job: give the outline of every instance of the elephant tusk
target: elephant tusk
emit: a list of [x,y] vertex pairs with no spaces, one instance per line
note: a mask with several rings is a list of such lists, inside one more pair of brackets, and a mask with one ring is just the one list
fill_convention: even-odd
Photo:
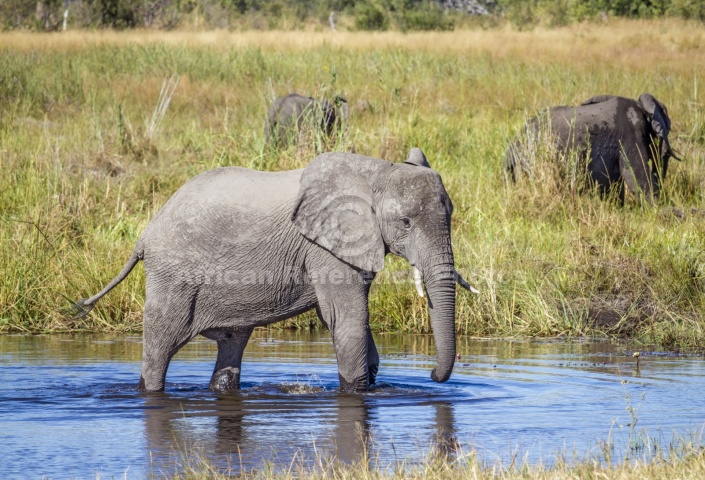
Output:
[[413,266],[414,278],[414,282],[418,295],[422,298],[424,298],[424,293],[422,275],[420,271],[417,267]]
[[455,274],[457,283],[462,287],[471,292],[471,293],[478,294],[481,292],[472,286],[455,270]]

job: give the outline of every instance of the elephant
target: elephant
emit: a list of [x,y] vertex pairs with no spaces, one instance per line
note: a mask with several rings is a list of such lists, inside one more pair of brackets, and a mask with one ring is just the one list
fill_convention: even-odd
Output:
[[604,95],[592,97],[577,107],[561,106],[550,108],[547,113],[549,118],[544,121],[538,116],[528,120],[522,134],[517,136],[507,150],[504,161],[505,176],[515,182],[521,172],[531,174],[532,164],[530,157],[533,148],[541,143],[542,128],[547,127],[549,136],[555,143],[557,153],[561,155],[574,154],[579,168],[584,169],[590,184],[596,185],[603,198],[616,186],[620,201],[624,203],[624,183],[640,203],[644,198],[651,203],[659,197],[661,183],[665,178],[670,157],[680,160],[671,148],[668,137],[671,127],[671,122],[665,105],[650,94],[644,93],[636,100],[618,96]]
[[349,114],[347,100],[340,96],[336,96],[333,102],[303,96],[296,93],[292,93],[282,97],[277,98],[270,107],[266,116],[264,131],[266,144],[274,143],[279,144],[284,144],[299,132],[309,122],[319,127],[324,134],[329,137],[338,129],[344,130]]
[[240,167],[221,167],[195,176],[176,191],[146,227],[120,273],[95,296],[77,301],[69,311],[78,318],[87,314],[96,302],[124,279],[138,262],[143,261],[146,277],[146,292],[143,319],[143,359],[139,388],[143,391],[163,391],[168,364],[177,351],[198,334],[216,341],[218,353],[209,388],[218,391],[239,389],[242,354],[253,329],[315,309],[321,322],[330,330],[336,353],[341,391],[363,391],[376,381],[379,359],[369,325],[368,297],[372,280],[383,269],[387,252],[405,258],[414,268],[420,291],[425,287],[437,352],[436,364],[430,377],[437,382],[445,382],[451,375],[455,357],[455,283],[477,292],[456,272],[451,241],[451,217],[453,206],[439,174],[431,168],[421,149],[413,148],[404,164],[348,153],[325,153],[317,156],[305,169],[265,173]]

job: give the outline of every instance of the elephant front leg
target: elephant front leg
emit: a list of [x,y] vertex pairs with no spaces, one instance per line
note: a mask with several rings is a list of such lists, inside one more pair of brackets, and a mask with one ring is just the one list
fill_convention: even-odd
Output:
[[[321,318],[331,331],[337,358],[340,387],[341,391],[362,391],[368,389],[376,374],[378,357],[369,329],[369,315],[367,301],[368,285],[341,285],[337,286],[317,286],[316,290],[319,302],[319,309]],[[375,361],[373,370],[370,369],[370,360]]]
[[[368,381],[368,385],[375,384],[379,366],[379,356],[372,334],[369,324],[366,328],[367,342],[367,361]],[[324,325],[326,328],[330,330],[329,324],[324,317],[319,304],[316,307],[316,312],[319,319]]]
[[[372,337],[372,332],[368,324],[366,328],[367,336],[367,381],[368,385],[371,385],[377,381],[377,372],[379,369],[379,355],[375,341]],[[316,305],[316,312],[318,318],[325,327],[330,331],[330,326],[323,315],[320,305]]]
[[223,332],[216,338],[218,347],[218,354],[216,363],[213,374],[211,378],[209,386],[211,390],[222,392],[239,389],[242,357],[253,328],[241,331],[235,331]]

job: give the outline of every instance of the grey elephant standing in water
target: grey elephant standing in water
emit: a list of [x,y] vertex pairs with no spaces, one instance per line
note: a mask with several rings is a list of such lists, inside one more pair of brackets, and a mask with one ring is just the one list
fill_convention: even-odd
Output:
[[472,288],[456,273],[451,238],[452,205],[439,174],[431,169],[422,151],[413,148],[406,163],[398,164],[354,154],[328,153],[317,156],[306,169],[280,172],[263,172],[230,166],[205,172],[184,184],[167,202],[140,236],[132,255],[117,277],[95,296],[77,301],[72,313],[83,316],[142,260],[146,274],[142,370],[140,390],[163,391],[168,364],[175,353],[198,334],[217,341],[218,355],[210,386],[217,391],[239,388],[242,354],[254,328],[292,317],[315,308],[321,321],[331,330],[337,358],[340,384],[342,390],[364,390],[375,381],[379,359],[369,326],[368,296],[372,279],[384,266],[387,252],[404,257],[413,265],[421,294],[425,285],[437,352],[437,364],[430,377],[440,383],[450,377],[455,357],[455,283]]
[[330,136],[337,130],[343,131],[349,115],[348,103],[343,97],[337,96],[332,104],[327,100],[318,100],[311,97],[307,97],[294,93],[290,94],[276,99],[271,106],[266,116],[264,131],[266,143],[273,142],[279,144],[284,143],[288,140],[296,137],[303,127],[307,125],[320,129],[325,135]]
[[530,159],[532,152],[541,142],[541,128],[549,129],[548,134],[556,141],[558,153],[562,155],[573,153],[578,161],[578,166],[585,169],[589,179],[597,185],[601,194],[606,195],[613,186],[617,186],[620,200],[624,202],[624,183],[639,201],[644,197],[650,202],[658,198],[661,184],[667,173],[669,157],[676,157],[667,139],[672,125],[665,105],[649,94],[644,93],[637,100],[616,96],[605,95],[593,97],[576,107],[560,106],[549,109],[545,126],[539,117],[532,118],[510,146],[505,156],[504,167],[507,176],[515,181],[521,172],[530,174],[533,167]]

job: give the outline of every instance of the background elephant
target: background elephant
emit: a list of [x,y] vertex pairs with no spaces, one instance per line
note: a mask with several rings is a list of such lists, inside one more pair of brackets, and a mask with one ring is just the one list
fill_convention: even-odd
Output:
[[596,184],[603,195],[607,194],[611,187],[617,186],[620,199],[624,201],[624,182],[639,201],[643,196],[650,201],[658,198],[661,181],[665,178],[670,156],[678,159],[673,152],[668,140],[671,124],[665,105],[649,94],[644,93],[637,100],[616,96],[605,95],[593,97],[576,107],[560,106],[549,109],[547,121],[543,122],[540,116],[532,118],[510,146],[505,156],[504,167],[507,176],[515,181],[521,171],[531,174],[533,166],[531,155],[542,141],[542,128],[547,129],[549,136],[555,140],[558,154],[574,154],[579,168],[585,169],[589,179]]
[[218,391],[239,388],[241,357],[253,329],[315,308],[322,322],[330,329],[337,356],[340,386],[344,390],[365,390],[375,379],[379,360],[369,327],[368,296],[371,280],[384,266],[384,256],[389,252],[406,258],[414,267],[425,286],[437,351],[437,364],[432,373],[433,381],[444,382],[450,377],[455,357],[455,284],[468,285],[455,272],[450,230],[452,205],[439,174],[430,168],[421,150],[413,149],[406,163],[398,164],[354,154],[332,153],[318,155],[305,170],[263,172],[237,167],[218,168],[197,176],[178,189],[145,229],[128,261],[116,278],[94,297],[77,301],[73,308],[75,314],[85,315],[101,297],[123,280],[141,259],[145,264],[146,288],[141,390],[162,391],[170,358],[198,333],[218,342],[218,355],[210,387]]
[[266,143],[275,142],[279,144],[286,142],[289,138],[296,138],[303,127],[309,125],[318,128],[328,136],[332,135],[337,129],[344,130],[346,121],[349,116],[347,100],[337,95],[332,104],[327,100],[317,100],[311,97],[305,97],[295,93],[290,94],[276,99],[271,106],[266,116],[264,131]]

